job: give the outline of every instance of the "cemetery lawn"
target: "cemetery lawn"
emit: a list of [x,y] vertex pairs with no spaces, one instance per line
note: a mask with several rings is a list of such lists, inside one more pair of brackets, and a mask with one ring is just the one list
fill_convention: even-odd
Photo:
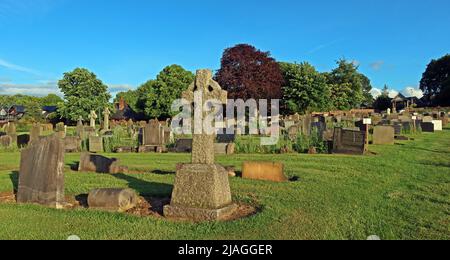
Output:
[[[297,181],[283,184],[231,178],[231,186],[234,200],[259,206],[262,210],[257,215],[236,221],[221,223],[202,223],[174,222],[154,217],[146,217],[91,211],[85,209],[60,211],[32,205],[17,205],[10,202],[0,204],[0,239],[65,239],[72,234],[84,239],[183,239],[189,240],[204,239],[244,240],[277,239],[365,239],[371,235],[377,235],[384,239],[450,239],[450,128],[432,135],[427,133],[415,136],[415,141],[402,141],[393,146],[370,146],[370,150],[378,155],[367,156],[317,155],[290,154],[286,155],[248,155],[218,156],[218,162],[224,165],[235,165],[239,171],[244,160],[256,160],[283,161],[286,166],[286,173],[291,177],[298,177]],[[131,187],[143,195],[155,197],[168,197],[171,193],[176,162],[189,162],[190,154],[105,154],[119,159],[132,170],[146,173],[142,174],[116,175],[104,175],[89,173],[78,173],[70,170],[70,166],[79,160],[79,154],[67,154],[66,159],[66,195],[72,196],[88,193],[92,188],[121,187]],[[11,153],[0,152],[0,197],[3,192],[11,192],[17,180],[20,156],[18,152]]]

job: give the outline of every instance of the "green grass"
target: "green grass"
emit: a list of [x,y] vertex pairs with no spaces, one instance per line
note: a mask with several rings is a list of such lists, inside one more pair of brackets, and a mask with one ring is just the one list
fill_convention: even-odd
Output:
[[[248,160],[283,161],[286,166],[286,174],[300,178],[297,182],[279,183],[246,180],[238,178],[230,179],[234,200],[262,205],[262,212],[252,217],[232,222],[199,224],[167,221],[150,217],[143,218],[127,215],[85,210],[62,211],[31,205],[0,204],[0,239],[64,239],[74,234],[84,239],[233,239],[365,239],[370,235],[377,235],[384,239],[450,239],[450,128],[442,132],[417,135],[414,141],[400,142],[393,146],[371,146],[370,150],[378,154],[371,156],[316,155],[293,154],[281,155],[251,155],[219,156],[218,162],[225,165],[235,165],[239,171],[242,162]],[[69,166],[78,161],[79,154],[66,155],[66,195],[86,194],[90,189],[102,187],[130,187],[142,194],[156,196],[170,196],[174,175],[169,173],[174,171],[176,163],[189,161],[189,154],[107,154],[121,159],[131,169],[147,173],[136,175],[106,175],[72,172]],[[0,192],[13,190],[12,173],[18,170],[20,153],[4,153],[0,154]]]

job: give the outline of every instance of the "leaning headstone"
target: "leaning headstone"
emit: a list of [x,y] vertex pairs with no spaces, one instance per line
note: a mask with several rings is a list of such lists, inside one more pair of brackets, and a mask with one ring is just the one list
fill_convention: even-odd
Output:
[[284,166],[282,163],[268,162],[244,162],[242,168],[242,178],[246,179],[259,180],[271,181],[276,182],[286,182],[289,180],[284,173]]
[[94,136],[89,136],[89,151],[92,152],[96,153],[98,152],[102,152],[104,151],[103,146],[103,139],[102,137]]
[[[215,163],[214,144],[215,136],[206,134],[193,134],[192,158],[192,164],[182,164],[177,171],[170,205],[164,206],[164,216],[169,217],[202,221],[215,221],[223,219],[228,215],[235,211],[236,205],[232,203],[231,191],[228,177],[228,173],[224,167]],[[196,75],[195,82],[190,85],[187,91],[183,92],[183,98],[191,102],[195,102],[194,95],[200,94],[204,103],[197,105],[202,107],[209,100],[217,100],[223,103],[227,103],[227,92],[222,90],[219,84],[212,79],[212,72],[208,70],[199,70]],[[201,120],[201,118],[194,118],[194,120]]]
[[65,205],[64,190],[64,145],[63,141],[55,136],[50,136],[34,142],[29,148],[22,150],[20,165],[19,181],[17,199],[17,203],[35,203],[49,206],[57,208],[61,208]]
[[110,173],[108,174],[128,173],[128,168],[124,166],[120,165],[120,160],[113,158],[112,159],[99,155],[87,153],[82,153],[80,157],[79,168],[77,169],[81,172]]
[[136,207],[139,199],[135,191],[130,189],[121,189],[110,188],[106,189],[96,189],[89,192],[88,199],[88,208],[93,209],[102,210],[116,212],[125,212]]
[[395,130],[393,126],[375,126],[374,129],[373,140],[373,144],[376,145],[393,145],[395,141]]

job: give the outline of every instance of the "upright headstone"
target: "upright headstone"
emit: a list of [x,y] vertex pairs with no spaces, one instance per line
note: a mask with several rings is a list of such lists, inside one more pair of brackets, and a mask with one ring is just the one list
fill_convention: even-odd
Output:
[[393,126],[375,126],[374,130],[373,139],[373,144],[378,145],[393,145],[395,141],[395,130]]
[[57,208],[61,208],[65,205],[64,190],[64,145],[63,141],[55,136],[50,136],[37,141],[31,144],[29,148],[22,150],[20,164],[19,183],[17,197],[17,203],[35,203],[49,206]]
[[435,127],[433,123],[431,122],[422,122],[421,124],[421,128],[423,132],[425,132],[434,133],[435,131]]
[[[168,217],[205,221],[214,221],[222,219],[227,215],[235,211],[236,206],[232,201],[228,173],[224,167],[215,163],[214,150],[214,142],[215,138],[214,133],[210,135],[206,133],[200,134],[194,133],[193,137],[192,158],[192,163],[183,165],[177,170],[173,193],[170,205],[164,207],[164,215]],[[194,97],[195,93],[202,96],[202,104],[194,104],[201,107],[209,100],[217,100],[223,103],[227,102],[227,92],[222,90],[218,83],[212,79],[212,72],[209,70],[199,70],[196,75],[195,82],[190,85],[187,91],[183,92],[183,97],[186,101],[197,103]],[[203,120],[194,116],[194,120]]]
[[363,155],[367,150],[365,133],[358,130],[351,130],[339,128],[335,128],[334,132],[333,141],[333,148],[332,152],[335,153]]
[[94,110],[92,110],[89,115],[90,123],[90,127],[94,128],[95,130],[96,126],[96,120],[98,117]]
[[109,108],[106,107],[103,112],[104,117],[103,124],[103,130],[108,130],[110,129],[109,122],[110,124],[110,120],[109,118],[111,113],[109,109]]
[[434,131],[443,131],[443,124],[442,120],[433,120],[432,122],[434,126]]
[[39,139],[41,135],[41,127],[39,123],[34,123],[30,131],[30,143],[32,143],[39,140]]
[[10,138],[11,136],[11,146],[13,143],[17,143],[17,137],[16,126],[14,122],[9,122],[6,127],[6,136],[7,134]]
[[92,152],[96,153],[99,152],[103,152],[103,138],[98,136],[89,136],[89,151]]

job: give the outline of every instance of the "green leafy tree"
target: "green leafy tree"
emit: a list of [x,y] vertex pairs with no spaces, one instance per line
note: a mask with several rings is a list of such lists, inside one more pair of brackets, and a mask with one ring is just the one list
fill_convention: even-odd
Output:
[[64,101],[62,98],[55,94],[50,94],[46,96],[41,98],[41,102],[42,106],[56,106],[61,105]]
[[441,106],[450,106],[450,54],[448,54],[437,60],[433,60],[429,63],[420,83],[420,87],[423,92],[425,97],[432,105]]
[[332,93],[331,100],[335,108],[341,110],[349,110],[353,108],[359,108],[365,99],[365,92],[369,89],[370,81],[367,83],[368,78],[358,72],[358,67],[352,62],[347,61],[344,59],[337,61],[338,67],[331,72],[326,74],[328,82],[332,89]]
[[325,111],[330,109],[329,99],[331,94],[329,86],[327,84],[327,80],[325,76],[317,71],[313,66],[308,63],[295,64],[289,63],[280,63],[280,67],[283,75],[284,81],[282,89],[285,114],[302,113],[316,111]]
[[391,107],[391,99],[389,96],[389,89],[387,85],[385,85],[385,86],[382,93],[379,97],[377,97],[373,105],[373,106],[376,110],[383,111],[384,111]]
[[362,82],[363,98],[362,105],[366,107],[372,107],[374,102],[374,99],[371,93],[372,87],[370,79],[366,76],[362,74],[360,74],[360,75]]
[[87,119],[91,110],[101,113],[105,107],[109,106],[109,100],[111,96],[108,91],[108,87],[100,80],[97,77],[94,73],[82,68],[78,68],[73,71],[65,73],[63,78],[57,83],[60,89],[64,94],[65,102],[59,110],[60,114],[65,118],[71,121],[76,121],[81,116],[86,119]]
[[186,70],[178,65],[172,65],[163,69],[159,74],[155,80],[151,80],[142,85],[137,91],[139,96],[137,106],[140,107],[145,103],[145,115],[151,118],[158,118],[163,119],[172,117],[175,113],[171,111],[172,102],[181,97],[182,92],[185,91],[194,80],[195,76],[192,72]]

